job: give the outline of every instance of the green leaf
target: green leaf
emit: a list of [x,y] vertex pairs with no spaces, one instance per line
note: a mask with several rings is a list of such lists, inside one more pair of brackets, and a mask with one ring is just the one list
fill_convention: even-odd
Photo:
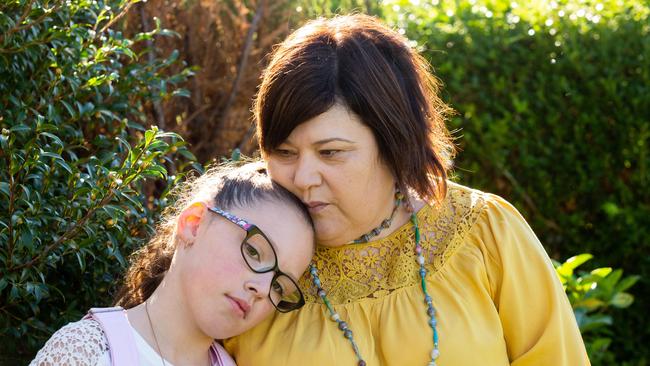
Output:
[[4,182],[0,182],[0,193],[2,193],[8,197],[10,195],[9,184],[10,183]]
[[616,292],[622,292],[628,289],[634,285],[641,277],[636,275],[632,276],[629,276],[620,281],[615,287],[614,290]]
[[32,131],[32,128],[28,126],[23,124],[19,124],[14,126],[9,129],[12,132],[23,132]]
[[75,254],[76,257],[81,271],[85,271],[86,269],[86,263],[84,255],[80,252],[79,251],[75,252]]
[[99,76],[95,76],[89,79],[84,87],[86,88],[90,88],[96,86],[98,86],[102,84],[107,80],[107,76],[105,75],[97,75]]
[[58,154],[50,152],[45,151],[41,151],[40,154],[41,156],[53,158],[58,160],[63,158]]
[[587,310],[588,311],[592,311],[597,309],[605,305],[605,302],[599,299],[595,298],[589,298],[582,300],[574,304],[574,307],[579,308],[583,308]]
[[150,145],[150,144],[156,136],[156,131],[154,131],[150,129],[150,130],[145,131],[145,139],[144,146],[146,147]]
[[114,257],[117,259],[120,264],[122,268],[125,268],[127,265],[126,261],[119,250],[116,248],[113,252]]
[[634,301],[634,297],[630,294],[625,292],[619,292],[621,293],[616,293],[610,302],[611,305],[618,308],[626,308],[630,306],[633,302]]
[[157,134],[157,138],[161,139],[162,138],[171,138],[181,140],[183,140],[182,136],[179,135],[179,134],[172,132],[160,132]]
[[612,268],[608,267],[603,267],[605,268],[599,268],[595,269],[590,272],[591,274],[599,277],[604,278],[612,272]]
[[56,164],[65,170],[70,174],[74,173],[73,172],[71,167],[61,158],[62,159],[59,159],[55,160],[55,164]]
[[4,278],[0,278],[0,294],[2,294],[2,292],[8,285],[8,281]]
[[12,286],[9,295],[9,303],[11,303],[15,300],[19,298],[20,294],[19,295],[19,290],[16,284],[12,284]]
[[51,133],[47,132],[41,132],[39,135],[45,136],[51,139],[60,146],[65,146],[65,145],[59,137]]
[[608,291],[613,291],[615,286],[618,282],[622,276],[622,272],[623,273],[621,269],[618,269],[611,271],[603,280],[599,281],[599,287],[604,288]]
[[572,257],[567,260],[563,265],[572,270],[574,270],[579,266],[592,259],[594,255],[588,254],[581,254]]
[[30,230],[25,230],[23,231],[22,231],[19,237],[19,242],[21,245],[29,250],[29,252],[33,252],[35,248],[34,247],[34,239],[32,234]]
[[596,339],[592,341],[591,341],[589,345],[591,349],[597,352],[602,353],[606,351],[611,343],[611,338],[600,337]]
[[165,178],[167,174],[167,170],[162,166],[151,166],[142,172],[143,175],[148,177],[152,177],[156,178],[165,179]]
[[172,94],[173,97],[188,97],[188,99],[191,95],[190,91],[186,89],[179,89],[172,92]]
[[76,117],[76,113],[75,111],[66,101],[62,100],[61,102],[64,106],[68,112],[70,116],[70,117],[74,118]]
[[582,324],[579,324],[580,330],[582,334],[601,328],[614,324],[613,323],[612,317],[607,315],[595,315],[591,316],[587,316],[583,318]]

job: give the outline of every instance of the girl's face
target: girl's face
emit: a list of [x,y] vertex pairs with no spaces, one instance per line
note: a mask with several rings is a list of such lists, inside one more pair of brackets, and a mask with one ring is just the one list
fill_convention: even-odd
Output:
[[[184,231],[189,230],[194,242],[188,245],[178,244],[183,247],[178,250],[175,259],[178,263],[183,294],[188,308],[197,325],[204,334],[216,339],[228,338],[242,333],[260,322],[275,309],[269,297],[269,293],[275,272],[254,273],[247,264],[242,253],[242,242],[246,236],[246,230],[216,213],[209,211],[206,205],[196,204],[187,211],[195,210],[197,214],[192,217],[181,217],[189,225],[178,229]],[[313,230],[296,209],[283,203],[262,201],[248,208],[230,208],[228,212],[257,226],[270,241],[274,248],[279,269],[296,281],[306,269],[313,254]],[[195,232],[191,232],[192,220],[196,220]]]
[[299,197],[308,206],[315,225],[317,242],[322,245],[335,246],[347,243],[370,231],[390,215],[393,208],[395,180],[388,167],[380,158],[377,144],[371,130],[360,121],[358,117],[340,104],[335,104],[330,110],[296,127],[285,141],[276,149],[265,156],[270,174],[273,179]]

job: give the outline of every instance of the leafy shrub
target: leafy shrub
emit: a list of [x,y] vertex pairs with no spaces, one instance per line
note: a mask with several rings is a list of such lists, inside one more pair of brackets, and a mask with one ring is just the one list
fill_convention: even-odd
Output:
[[443,95],[458,112],[449,127],[456,129],[461,152],[456,162],[456,176],[464,183],[506,196],[525,214],[553,258],[561,258],[583,252],[593,253],[599,265],[619,268],[641,275],[636,300],[627,311],[615,313],[611,349],[619,360],[640,364],[650,361],[650,350],[645,343],[650,336],[650,323],[645,314],[650,306],[650,240],[650,150],[650,8],[645,0],[562,0],[543,2],[499,0],[479,0],[463,1],[441,0],[432,2],[384,1],[383,12],[392,24],[401,29],[424,53],[445,85]]
[[613,364],[616,356],[608,350],[612,340],[611,326],[614,320],[609,313],[612,308],[624,309],[630,306],[634,300],[633,296],[625,291],[631,287],[639,280],[639,276],[629,276],[622,278],[623,271],[619,269],[613,270],[609,267],[598,268],[587,272],[574,273],[577,268],[594,257],[589,254],[581,254],[570,258],[562,264],[554,261],[554,265],[572,306],[592,364]]
[[[166,100],[183,92],[174,86],[189,76],[187,71],[168,77],[161,76],[163,70],[176,62],[174,54],[166,59],[146,59],[146,51],[137,54],[133,48],[139,42],[167,32],[160,29],[128,39],[112,28],[132,3],[120,1],[91,2],[81,1],[13,0],[0,4],[0,210],[0,333],[3,339],[0,349],[0,357],[14,364],[31,356],[55,330],[67,322],[79,319],[88,307],[112,304],[111,292],[125,266],[124,257],[140,245],[144,237],[152,232],[155,216],[165,204],[164,189],[157,199],[151,194],[179,180],[189,163],[175,163],[179,158],[190,163],[193,158],[178,135],[145,128],[142,106],[146,100]],[[145,177],[158,180],[159,188],[145,182]]]

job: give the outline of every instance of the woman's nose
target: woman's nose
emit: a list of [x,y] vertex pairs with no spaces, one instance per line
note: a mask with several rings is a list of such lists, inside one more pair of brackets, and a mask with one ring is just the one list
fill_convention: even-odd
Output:
[[321,184],[321,176],[314,158],[307,156],[302,156],[298,159],[294,176],[294,185],[301,190],[305,191],[312,187],[317,186]]

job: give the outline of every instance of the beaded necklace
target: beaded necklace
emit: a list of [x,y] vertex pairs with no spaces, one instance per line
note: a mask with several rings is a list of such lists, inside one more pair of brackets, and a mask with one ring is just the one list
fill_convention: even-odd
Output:
[[[425,259],[422,253],[422,248],[420,244],[420,234],[417,217],[415,213],[411,213],[411,220],[413,227],[415,238],[415,251],[420,268],[419,272],[421,280],[421,287],[423,292],[429,318],[428,324],[433,329],[433,349],[431,353],[431,359],[427,366],[436,366],[436,360],[439,356],[437,324],[436,317],[436,312],[433,306],[431,297],[428,293],[426,283],[426,277],[427,271],[425,267]],[[322,288],[322,284],[318,276],[318,271],[313,261],[310,265],[310,273],[312,277],[313,283],[317,290],[317,294],[322,300],[326,306],[329,312],[331,320],[335,321],[345,337],[351,344],[358,361],[357,366],[367,366],[353,337],[353,334],[348,325],[333,308],[328,300],[326,291]]]
[[398,187],[396,188],[395,195],[395,204],[390,216],[382,221],[381,224],[369,232],[363,235],[351,242],[352,243],[364,243],[369,241],[374,237],[380,234],[382,231],[390,226],[394,217],[404,198]]

